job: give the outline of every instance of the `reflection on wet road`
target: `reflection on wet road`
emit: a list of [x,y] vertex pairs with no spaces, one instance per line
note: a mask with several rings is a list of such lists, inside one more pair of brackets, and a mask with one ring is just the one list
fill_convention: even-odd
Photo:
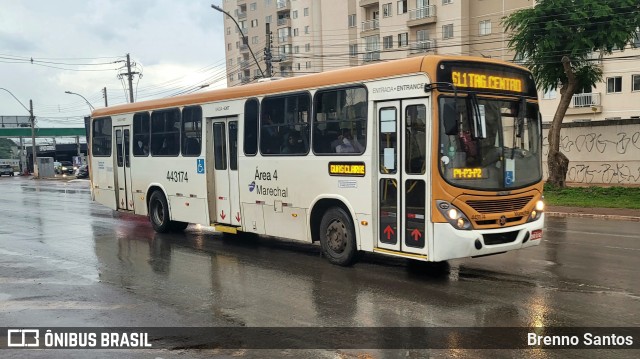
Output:
[[[333,267],[320,257],[317,246],[284,241],[268,237],[227,239],[209,228],[190,226],[184,234],[156,234],[146,219],[115,213],[91,201],[87,182],[32,181],[18,178],[0,182],[2,197],[0,232],[0,317],[6,325],[108,326],[342,326],[640,326],[640,280],[636,272],[640,250],[639,224],[632,222],[611,222],[576,219],[548,219],[542,245],[532,249],[483,258],[453,261],[445,266],[426,265],[375,255],[367,255],[352,268]],[[530,353],[535,357],[581,357],[580,353]],[[393,356],[387,351],[368,351],[375,357]],[[433,351],[435,357],[456,354],[451,352]]]

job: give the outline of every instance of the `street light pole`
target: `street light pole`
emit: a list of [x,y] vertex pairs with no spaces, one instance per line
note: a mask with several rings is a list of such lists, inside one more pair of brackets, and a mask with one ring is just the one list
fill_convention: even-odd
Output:
[[84,99],[84,100],[89,107],[90,107],[92,111],[96,109],[95,108],[85,97],[80,94],[73,92],[69,91],[65,91],[66,94],[71,94],[79,96]]
[[233,20],[233,21],[242,35],[243,40],[243,44],[247,46],[263,78],[265,77],[265,75],[258,62],[256,58],[254,53],[249,45],[247,36],[245,36],[242,29],[237,22],[234,17],[220,7],[213,4],[212,3],[211,7],[216,10],[226,15]]
[[5,88],[0,87],[0,89],[5,91],[11,95],[24,109],[28,111],[30,115],[30,119],[32,138],[32,156],[34,176],[37,177],[36,167],[37,155],[37,148],[35,142],[35,117],[33,114],[33,104],[30,98],[30,108],[27,108],[12,92]]

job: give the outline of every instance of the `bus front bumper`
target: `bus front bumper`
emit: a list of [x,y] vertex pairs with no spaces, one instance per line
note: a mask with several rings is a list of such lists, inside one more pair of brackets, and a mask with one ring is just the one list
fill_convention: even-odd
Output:
[[451,259],[460,258],[482,256],[535,246],[540,244],[541,240],[540,236],[544,225],[544,212],[539,220],[511,227],[487,230],[458,230],[448,223],[434,223],[434,232],[433,251],[430,257],[430,261],[443,261]]

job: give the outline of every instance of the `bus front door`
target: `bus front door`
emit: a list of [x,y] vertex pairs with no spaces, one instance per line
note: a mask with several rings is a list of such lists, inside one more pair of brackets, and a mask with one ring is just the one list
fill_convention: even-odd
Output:
[[216,119],[213,122],[213,129],[214,183],[216,223],[226,224],[236,226],[241,226],[241,219],[239,198],[238,175],[238,164],[237,141],[238,123],[237,118]]
[[378,161],[378,211],[379,221],[377,241],[377,247],[383,250],[389,250],[406,253],[423,259],[427,259],[428,249],[429,227],[426,220],[430,218],[428,200],[430,184],[427,172],[430,168],[428,163],[429,153],[429,101],[425,99],[380,102],[376,103],[379,152]]
[[117,192],[117,209],[124,210],[133,211],[133,199],[131,191],[130,145],[130,126],[114,126],[114,132],[116,156],[115,175]]

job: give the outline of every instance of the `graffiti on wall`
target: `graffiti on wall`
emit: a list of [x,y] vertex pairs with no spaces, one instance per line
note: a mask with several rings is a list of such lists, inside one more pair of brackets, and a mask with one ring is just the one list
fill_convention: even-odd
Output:
[[[640,184],[640,125],[636,125],[562,128],[560,149],[570,160],[567,176],[567,182],[594,184]],[[547,130],[545,130],[543,141],[544,152],[543,162],[545,178],[547,174],[546,157],[548,153],[548,147]]]

